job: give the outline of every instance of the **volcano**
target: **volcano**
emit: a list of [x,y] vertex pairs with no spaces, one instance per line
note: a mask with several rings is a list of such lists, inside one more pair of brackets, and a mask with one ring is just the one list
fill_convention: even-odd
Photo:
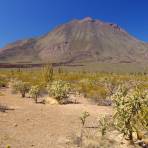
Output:
[[44,62],[59,63],[63,62],[70,63],[86,63],[93,62],[128,63],[143,63],[148,64],[148,44],[141,41],[134,37],[128,33],[118,25],[113,23],[108,23],[95,19],[89,18],[91,17],[87,17],[81,20],[73,20],[65,24],[61,25],[57,27],[53,30],[43,36],[24,40],[17,41],[8,45],[0,50],[0,62],[10,62],[8,63],[15,62],[36,62],[40,63]]

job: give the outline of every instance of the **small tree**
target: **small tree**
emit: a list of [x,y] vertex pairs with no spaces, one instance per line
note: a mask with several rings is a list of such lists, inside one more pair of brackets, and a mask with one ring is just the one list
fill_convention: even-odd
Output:
[[37,104],[38,101],[37,100],[40,95],[40,86],[38,85],[34,85],[36,86],[32,86],[29,92],[30,96],[34,99]]
[[115,124],[118,130],[121,131],[133,144],[133,131],[134,133],[139,125],[143,126],[145,113],[145,108],[147,108],[148,106],[147,107],[148,98],[147,93],[144,92],[140,90],[136,87],[129,90],[126,88],[122,86],[120,86],[117,92],[112,96],[114,103],[115,112],[114,116]]
[[28,83],[27,82],[19,81],[21,80],[17,81],[19,80],[13,80],[11,84],[11,86],[13,90],[13,91],[18,92],[20,93],[23,98],[24,98],[27,92],[29,91],[30,87]]
[[54,97],[58,100],[59,103],[63,103],[64,102],[67,97],[68,99],[68,95],[70,90],[70,84],[64,81],[60,80],[56,81],[53,81],[51,85],[49,84],[47,87],[47,88],[49,95],[53,96]]

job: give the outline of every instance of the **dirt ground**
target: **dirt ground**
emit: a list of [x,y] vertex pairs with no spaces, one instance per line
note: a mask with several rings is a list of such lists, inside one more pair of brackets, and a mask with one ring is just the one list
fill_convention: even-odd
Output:
[[13,148],[32,148],[30,147],[39,148],[72,148],[79,147],[75,138],[80,136],[81,126],[79,117],[83,111],[87,111],[90,113],[91,117],[88,118],[87,125],[92,124],[95,119],[103,114],[112,114],[112,107],[106,107],[89,104],[84,101],[84,103],[80,101],[82,103],[80,104],[56,105],[35,104],[34,101],[29,98],[22,98],[18,95],[11,93],[9,89],[4,89],[0,91],[5,95],[0,96],[0,104],[6,105],[13,110],[6,111],[6,113],[0,112],[0,148],[6,148],[9,144]]

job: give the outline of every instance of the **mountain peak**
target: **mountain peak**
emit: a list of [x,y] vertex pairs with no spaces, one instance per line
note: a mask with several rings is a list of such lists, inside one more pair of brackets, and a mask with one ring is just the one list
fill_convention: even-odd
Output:
[[90,17],[86,17],[81,20],[83,22],[88,21],[93,22],[91,21],[96,21],[92,18]]
[[52,31],[45,35],[36,39],[27,40],[19,41],[8,46],[4,49],[0,49],[0,62],[23,61],[28,61],[35,62],[33,61],[57,63],[66,62],[72,63],[79,62],[120,62],[143,62],[147,61],[148,46],[144,44],[130,35],[121,28],[116,24],[111,23],[107,23],[103,21],[89,17],[85,17],[84,19],[80,20],[77,19],[57,27]]

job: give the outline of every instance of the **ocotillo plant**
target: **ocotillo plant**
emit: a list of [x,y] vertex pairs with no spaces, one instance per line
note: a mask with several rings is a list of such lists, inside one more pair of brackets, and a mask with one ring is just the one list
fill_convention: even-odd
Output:
[[45,65],[42,69],[42,78],[45,84],[46,84],[50,83],[53,79],[53,68],[51,64],[49,64]]

